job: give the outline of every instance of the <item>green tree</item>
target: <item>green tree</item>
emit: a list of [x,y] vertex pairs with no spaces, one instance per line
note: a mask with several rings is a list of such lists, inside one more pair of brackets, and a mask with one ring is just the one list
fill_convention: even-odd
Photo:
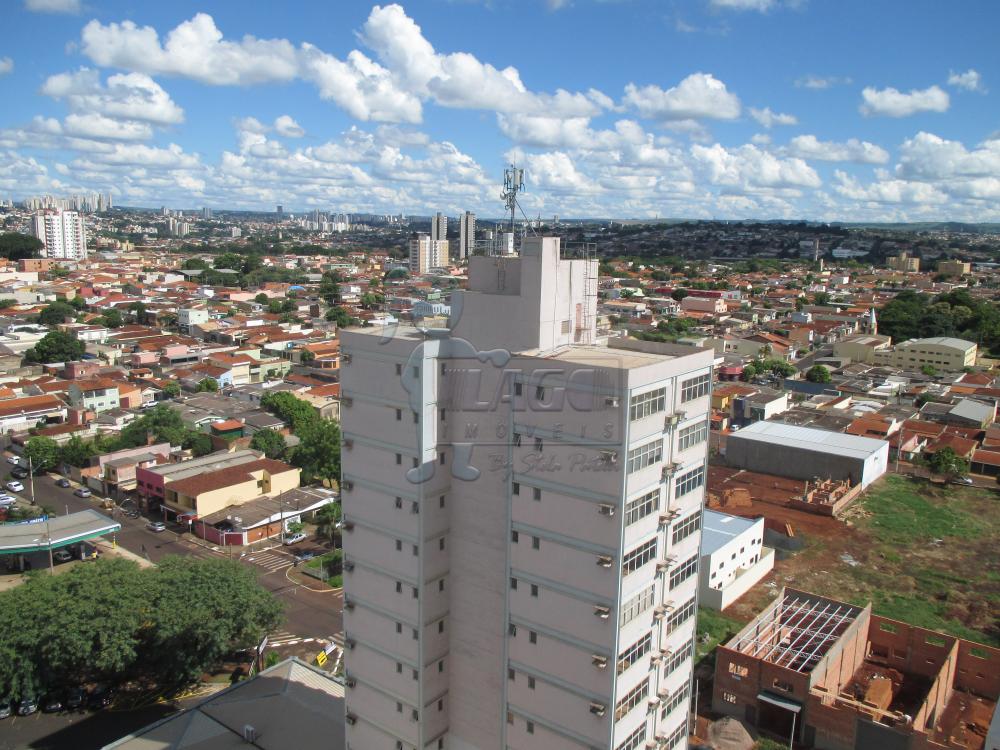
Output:
[[304,524],[295,520],[294,522],[289,522],[286,527],[286,530],[289,535],[293,535],[298,534],[302,532],[304,528]]
[[263,293],[258,293],[255,298],[255,302],[262,305],[267,305],[270,299],[267,294]]
[[77,313],[76,308],[69,304],[57,301],[46,306],[39,315],[38,322],[43,325],[52,326],[58,325],[63,323],[68,319],[74,319]]
[[384,295],[368,292],[363,294],[360,301],[362,308],[370,310],[380,305],[384,302]]
[[107,328],[118,328],[124,326],[124,320],[120,311],[114,307],[104,312],[102,317],[103,323]]
[[10,232],[0,234],[0,257],[4,257],[12,261],[30,258],[38,258],[43,245],[41,241],[33,236]]
[[359,324],[357,319],[352,317],[348,311],[343,307],[337,306],[329,309],[325,316],[326,320],[336,323],[338,328],[344,328]]
[[56,330],[50,332],[36,343],[35,347],[28,349],[25,353],[25,362],[50,363],[73,361],[78,360],[85,353],[85,346],[83,342],[79,341],[70,334],[63,331]]
[[292,457],[292,464],[302,469],[302,480],[307,484],[318,480],[332,486],[335,481],[339,481],[341,460],[340,447],[340,428],[336,421],[329,419],[320,419],[296,429],[295,434],[301,441],[294,451]]
[[60,449],[60,461],[68,466],[83,467],[88,466],[91,458],[100,452],[92,442],[83,440],[79,436],[73,435],[69,439]]
[[28,439],[25,444],[25,454],[30,460],[30,465],[35,473],[45,472],[56,467],[60,458],[60,449],[55,440],[42,436],[36,436]]
[[950,447],[944,447],[931,454],[927,460],[928,467],[936,474],[955,476],[964,475],[968,473],[969,467],[968,462],[963,459]]
[[211,377],[207,377],[198,382],[197,392],[209,392],[213,393],[218,391],[219,387],[218,381]]
[[175,398],[180,395],[181,389],[179,383],[172,380],[165,383],[161,391],[169,398]]
[[284,437],[276,431],[271,429],[263,429],[256,432],[251,439],[250,443],[250,447],[255,450],[262,451],[268,459],[281,459],[284,455],[286,449],[286,445]]
[[335,305],[340,302],[341,296],[339,284],[343,280],[339,273],[328,271],[323,274],[319,289],[319,296],[329,305]]
[[300,362],[303,364],[308,364],[315,361],[316,357],[315,353],[307,349],[303,349],[300,354]]
[[385,279],[389,280],[402,279],[406,279],[410,277],[408,273],[405,269],[397,268],[390,271],[385,275]]
[[809,382],[818,383],[829,383],[831,380],[831,375],[829,369],[822,365],[814,365],[806,372],[806,378]]
[[277,416],[292,427],[296,435],[301,438],[299,431],[317,422],[319,417],[315,410],[309,403],[287,392],[267,393],[261,400],[261,406]]
[[188,432],[178,412],[164,404],[159,404],[151,409],[146,410],[142,417],[134,421],[121,431],[119,442],[119,446],[123,448],[136,447],[147,444],[147,438],[152,437],[155,442],[166,442],[176,446],[184,444]]
[[225,253],[214,258],[213,269],[225,269],[242,271],[244,263],[244,256],[234,253]]
[[317,534],[334,542],[337,531],[337,525],[340,521],[342,515],[340,503],[335,502],[330,502],[322,507],[314,513],[314,521],[317,527]]
[[929,377],[936,377],[937,371],[934,365],[926,364],[920,367],[920,372],[925,375]]
[[210,268],[209,264],[204,260],[200,258],[187,258],[182,265],[182,269],[187,270],[206,270]]
[[675,289],[670,295],[674,300],[679,302],[689,295],[688,291],[685,289]]
[[140,322],[144,320],[147,310],[146,305],[142,302],[134,302],[129,305],[128,309],[131,314],[132,321],[136,322]]
[[207,434],[193,430],[187,430],[181,443],[184,448],[190,449],[195,457],[199,457],[213,452],[213,447],[211,439]]

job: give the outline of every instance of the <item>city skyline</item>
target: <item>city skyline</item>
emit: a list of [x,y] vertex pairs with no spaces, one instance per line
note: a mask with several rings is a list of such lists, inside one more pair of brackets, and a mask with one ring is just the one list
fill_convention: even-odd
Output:
[[273,211],[276,204],[347,212],[497,215],[502,166],[512,159],[527,170],[526,215],[633,218],[802,219],[822,221],[1000,221],[1000,136],[994,91],[1000,66],[989,44],[1000,8],[980,2],[942,11],[934,3],[839,4],[836,9],[798,0],[693,0],[666,7],[645,1],[417,2],[385,6],[354,2],[335,9],[306,5],[284,11],[219,2],[136,8],[115,1],[29,0],[12,6],[0,40],[0,94],[8,104],[0,115],[0,198],[111,192],[115,205],[224,208]]

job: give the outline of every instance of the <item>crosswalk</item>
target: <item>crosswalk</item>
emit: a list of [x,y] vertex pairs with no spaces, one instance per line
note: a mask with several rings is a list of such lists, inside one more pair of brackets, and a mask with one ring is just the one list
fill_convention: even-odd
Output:
[[342,648],[344,639],[343,633],[331,636],[323,637],[305,637],[288,632],[289,631],[280,630],[268,636],[268,648],[279,648],[283,646],[290,646],[314,643],[321,647],[331,643],[335,644]]
[[288,555],[265,551],[250,554],[243,558],[244,561],[249,562],[263,568],[269,573],[279,571],[289,567],[294,563]]

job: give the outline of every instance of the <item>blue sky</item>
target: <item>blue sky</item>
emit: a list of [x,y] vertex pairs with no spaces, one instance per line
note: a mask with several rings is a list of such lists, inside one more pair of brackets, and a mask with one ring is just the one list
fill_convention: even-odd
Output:
[[503,165],[512,158],[527,169],[526,213],[554,216],[1000,221],[1000,61],[992,37],[1000,21],[1000,4],[989,0],[945,4],[930,0],[490,0],[433,0],[381,6],[363,2],[116,2],[112,0],[9,0],[0,39],[0,198],[101,190],[125,205],[267,209],[423,213],[438,210],[496,215]]

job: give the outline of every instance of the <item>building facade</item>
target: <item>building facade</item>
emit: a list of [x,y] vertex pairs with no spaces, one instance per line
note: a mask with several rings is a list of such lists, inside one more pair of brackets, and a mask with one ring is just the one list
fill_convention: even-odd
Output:
[[425,234],[419,234],[409,241],[409,260],[411,273],[419,275],[429,272],[433,268],[442,268],[450,265],[449,244],[447,240],[436,240]]
[[77,261],[86,259],[87,255],[86,233],[82,216],[76,211],[46,211],[35,214],[32,223],[32,231],[34,236],[43,242],[44,246],[43,250],[45,258]]
[[432,241],[443,241],[447,240],[447,228],[448,220],[447,216],[439,212],[434,215],[431,220],[431,230],[430,237]]
[[465,260],[472,254],[475,246],[476,226],[476,217],[474,213],[467,211],[459,218],[459,242],[457,256],[456,260]]
[[519,257],[470,257],[468,290],[453,295],[451,329],[355,329],[342,331],[343,522],[348,746],[376,750],[447,748],[457,750],[608,748],[685,747],[688,729],[713,352],[647,342],[624,342],[618,347],[596,345],[596,260],[562,260],[558,238],[527,238]]
[[901,368],[918,369],[924,366],[931,366],[938,370],[957,372],[967,367],[975,366],[978,348],[976,343],[952,337],[933,337],[921,339],[912,339],[901,342],[891,349],[877,351],[873,362],[878,365],[887,365]]

